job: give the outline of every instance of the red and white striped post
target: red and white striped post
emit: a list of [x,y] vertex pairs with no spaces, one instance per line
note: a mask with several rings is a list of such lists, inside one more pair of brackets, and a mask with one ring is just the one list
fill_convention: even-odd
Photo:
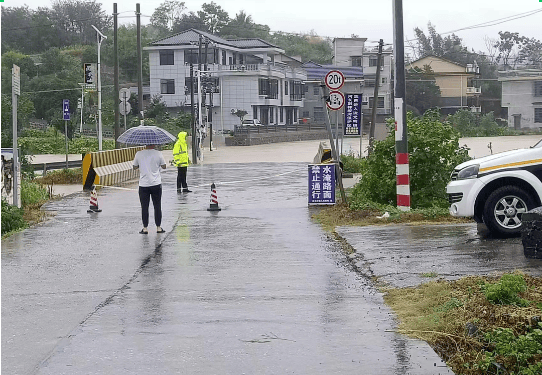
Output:
[[406,93],[406,81],[405,72],[404,49],[403,16],[403,11],[402,0],[394,0],[393,8],[394,24],[394,47],[396,79],[395,86],[395,98],[394,102],[396,154],[396,173],[397,207],[401,210],[406,211],[410,210],[409,160],[407,134],[406,111],[405,101]]

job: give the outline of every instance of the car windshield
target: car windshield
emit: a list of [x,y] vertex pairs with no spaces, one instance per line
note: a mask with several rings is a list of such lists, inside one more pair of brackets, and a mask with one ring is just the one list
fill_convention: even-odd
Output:
[[542,139],[540,140],[533,146],[531,147],[534,148],[542,148]]

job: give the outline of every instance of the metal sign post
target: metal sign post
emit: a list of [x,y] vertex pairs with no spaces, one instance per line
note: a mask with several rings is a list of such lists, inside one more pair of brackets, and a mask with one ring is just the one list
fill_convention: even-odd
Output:
[[19,176],[19,167],[18,144],[17,135],[18,137],[17,114],[17,101],[20,94],[20,67],[14,64],[12,70],[12,108],[13,130],[13,176],[13,206],[21,207],[20,203],[19,190],[18,192],[19,184],[18,178]]
[[68,130],[67,123],[70,119],[70,113],[69,100],[64,98],[63,103],[63,118],[65,122],[65,139],[66,159],[66,169],[68,169]]

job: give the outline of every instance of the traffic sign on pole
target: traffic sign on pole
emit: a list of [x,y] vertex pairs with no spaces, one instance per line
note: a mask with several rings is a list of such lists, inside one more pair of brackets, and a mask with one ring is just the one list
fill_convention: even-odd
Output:
[[130,99],[131,95],[130,89],[126,88],[123,88],[119,90],[119,99],[122,101],[126,101]]
[[63,120],[70,120],[70,112],[69,101],[68,99],[64,99],[63,102]]
[[342,72],[336,70],[332,70],[327,73],[325,77],[325,83],[328,88],[333,91],[334,90],[338,90],[344,85],[345,79],[345,78]]
[[345,102],[345,98],[343,94],[341,92],[337,91],[332,91],[329,93],[329,97],[326,103],[327,107],[331,110],[338,110],[342,108]]

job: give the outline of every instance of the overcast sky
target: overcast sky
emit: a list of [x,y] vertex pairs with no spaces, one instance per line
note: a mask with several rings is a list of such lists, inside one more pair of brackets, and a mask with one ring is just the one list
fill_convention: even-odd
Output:
[[[376,0],[342,0],[336,1],[310,0],[274,0],[270,1],[252,0],[213,0],[233,18],[241,9],[251,16],[254,22],[268,25],[272,31],[280,31],[297,33],[315,31],[319,36],[336,37],[349,37],[353,34],[367,38],[369,42],[376,42],[380,39],[389,44],[393,43],[393,0],[380,1]],[[414,37],[413,28],[418,27],[427,32],[427,23],[431,22],[441,34],[451,31],[488,23],[503,22],[496,25],[469,29],[455,32],[467,47],[487,53],[485,38],[498,39],[498,31],[506,31],[517,32],[521,35],[542,40],[542,3],[538,0],[455,0],[451,1],[419,0],[403,0],[404,18],[404,32],[407,39]],[[143,24],[147,24],[155,8],[161,4],[163,0],[140,1]],[[33,9],[41,6],[50,6],[51,2],[47,0],[5,0],[4,6],[18,6],[23,2]],[[137,1],[129,0],[117,0],[119,14],[124,16],[134,15]],[[201,4],[212,2],[199,0],[184,0],[188,11],[201,11]],[[97,1],[102,3],[105,11],[112,14],[114,1]],[[121,18],[120,22],[135,22],[135,18]],[[518,19],[508,20],[516,15]],[[527,14],[537,11],[531,15]]]

